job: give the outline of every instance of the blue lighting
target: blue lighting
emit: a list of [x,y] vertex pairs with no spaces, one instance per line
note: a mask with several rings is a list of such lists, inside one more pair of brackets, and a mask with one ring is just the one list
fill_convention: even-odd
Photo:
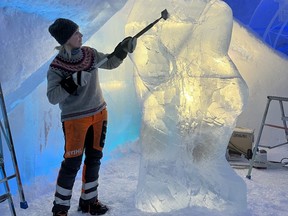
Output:
[[288,2],[284,0],[236,0],[224,0],[231,8],[233,12],[234,18],[240,22],[243,25],[249,29],[257,36],[266,43],[273,48],[287,55],[288,53],[288,25],[287,27],[288,19]]

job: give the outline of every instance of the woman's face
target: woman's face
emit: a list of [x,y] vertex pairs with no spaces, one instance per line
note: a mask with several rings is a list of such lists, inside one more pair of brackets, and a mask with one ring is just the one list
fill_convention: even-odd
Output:
[[80,33],[79,28],[78,30],[74,32],[74,33],[69,39],[66,43],[66,45],[70,46],[72,49],[79,48],[82,46],[82,39],[83,35]]

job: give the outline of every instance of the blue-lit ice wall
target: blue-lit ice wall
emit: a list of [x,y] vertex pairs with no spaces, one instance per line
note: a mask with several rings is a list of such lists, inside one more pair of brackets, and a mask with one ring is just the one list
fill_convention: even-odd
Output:
[[288,25],[287,27],[288,19],[288,0],[238,0],[223,0],[232,8],[234,17],[246,27],[251,29],[254,33],[256,35],[273,48],[287,55],[288,53]]
[[[119,31],[115,35],[115,26],[109,30],[110,39],[101,29],[99,35],[95,34],[102,26],[124,6],[127,0],[117,1],[98,1],[84,2],[89,5],[89,10],[85,9],[85,13],[81,13],[82,5],[79,1],[74,1],[68,5],[63,1],[47,1],[35,2],[29,1],[1,1],[0,8],[1,32],[6,32],[0,36],[1,49],[7,50],[7,52],[1,52],[0,56],[3,61],[1,68],[1,82],[5,98],[19,168],[23,184],[32,184],[37,176],[57,173],[64,151],[64,141],[59,107],[49,104],[46,95],[46,73],[50,62],[57,51],[53,50],[57,43],[48,33],[48,27],[54,19],[60,16],[70,18],[80,25],[80,30],[84,35],[84,41],[90,41],[89,44],[104,52],[112,52],[117,43],[124,38],[124,28],[116,17],[119,29],[123,28],[123,32]],[[109,117],[107,137],[104,152],[104,160],[108,158],[111,152],[120,144],[135,141],[138,137],[141,117],[132,79],[132,66],[128,57],[126,61],[119,69],[108,71],[103,70],[99,71],[105,99],[108,105]],[[8,175],[14,174],[9,151],[4,145],[5,165]],[[16,184],[11,184],[12,190],[16,191]],[[122,13],[123,23],[125,18]],[[4,189],[0,186],[0,192]],[[28,8],[33,3],[33,7]]]
[[[2,86],[9,98],[12,93],[19,89],[26,92],[26,95],[44,80],[45,76],[39,70],[44,64],[50,61],[55,52],[53,49],[58,44],[50,35],[48,31],[48,27],[56,18],[61,17],[72,19],[78,24],[83,35],[83,41],[86,41],[97,31],[119,10],[124,6],[127,0],[110,1],[104,0],[86,0],[85,3],[80,0],[69,1],[68,5],[66,0],[55,1],[57,0],[41,0],[36,2],[32,0],[0,0],[0,44],[1,50],[0,54],[1,64],[1,69],[0,78]],[[17,95],[11,100],[13,102],[23,98],[23,94]],[[21,86],[29,77],[29,86]],[[33,79],[39,74],[41,78]]]

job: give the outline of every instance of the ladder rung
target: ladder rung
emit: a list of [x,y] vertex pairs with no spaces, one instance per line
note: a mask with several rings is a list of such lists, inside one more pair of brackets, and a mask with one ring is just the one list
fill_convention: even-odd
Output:
[[16,174],[9,176],[0,180],[0,183],[2,183],[16,177]]
[[283,116],[285,117],[282,117],[282,120],[288,121],[288,117],[287,116]]
[[284,101],[288,101],[288,98],[284,97],[272,96],[267,96],[268,99],[273,100]]
[[0,196],[0,203],[5,201],[5,200],[9,199],[11,195],[7,193]]
[[281,146],[288,144],[288,142],[283,142],[285,143],[281,143],[274,146],[260,145],[257,146],[262,147],[271,149]]
[[263,124],[266,126],[272,127],[280,129],[284,129],[284,130],[288,131],[288,128],[281,126],[270,124]]

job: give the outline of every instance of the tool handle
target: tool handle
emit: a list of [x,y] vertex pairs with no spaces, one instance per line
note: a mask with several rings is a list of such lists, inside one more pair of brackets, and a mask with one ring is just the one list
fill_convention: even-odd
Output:
[[107,56],[106,57],[96,64],[95,68],[99,68],[101,66],[110,59],[113,55],[114,54],[111,54]]
[[159,18],[153,22],[151,23],[147,26],[134,36],[136,38],[138,38],[154,26],[162,17]]
[[[154,26],[162,17],[162,16],[156,20],[155,21],[151,23],[139,32],[133,37],[138,38]],[[112,57],[114,56],[114,53],[111,53],[111,54],[107,56],[99,62],[98,63],[95,67],[98,68],[102,65]]]

